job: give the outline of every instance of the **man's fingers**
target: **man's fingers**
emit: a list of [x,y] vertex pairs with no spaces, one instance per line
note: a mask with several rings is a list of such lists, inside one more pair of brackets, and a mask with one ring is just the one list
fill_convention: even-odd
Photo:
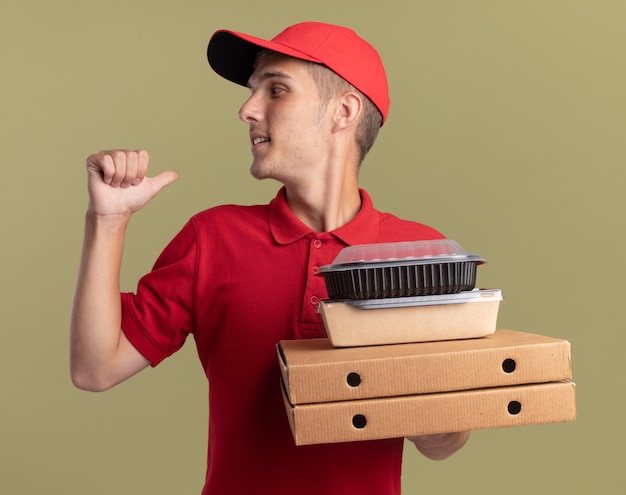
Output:
[[[133,153],[123,150],[115,150],[109,152],[109,155],[113,161],[115,170],[113,177],[111,178],[110,185],[113,187],[119,187],[122,183],[126,177],[127,159],[127,153]],[[105,157],[106,160],[106,154]]]
[[116,166],[111,155],[102,153],[98,153],[88,157],[87,162],[87,168],[94,171],[102,175],[102,180],[107,184],[111,184],[111,183],[116,172]]
[[115,149],[117,150],[107,150],[90,156],[87,161],[88,168],[101,173],[103,181],[113,187],[127,187],[141,183],[147,172],[149,160],[149,154],[144,150],[133,151],[129,150]]
[[138,154],[135,152],[130,152],[125,154],[125,160],[126,164],[125,169],[125,173],[120,182],[120,187],[125,188],[131,186],[137,178],[138,165],[139,161]]
[[138,150],[137,153],[137,159],[138,157],[136,176],[132,182],[133,185],[137,185],[141,183],[145,177],[147,172],[150,158],[148,152],[144,150]]

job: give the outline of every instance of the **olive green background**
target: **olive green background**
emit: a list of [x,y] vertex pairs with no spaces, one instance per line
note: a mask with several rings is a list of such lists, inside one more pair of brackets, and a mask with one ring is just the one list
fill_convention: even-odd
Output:
[[433,225],[490,262],[479,268],[478,285],[503,289],[499,326],[567,339],[572,345],[578,416],[576,422],[474,432],[467,447],[446,462],[427,461],[407,444],[403,480],[404,493],[535,494],[574,493],[619,493],[625,484],[624,377],[624,208],[626,105],[626,3],[620,0],[343,1],[339,0],[242,2],[129,0],[87,1],[2,0],[0,7],[1,292],[0,349],[0,492],[8,494],[195,494],[200,492],[205,468],[207,387],[191,341],[177,356],[106,393],[92,394],[73,389],[68,376],[68,322],[74,281],[80,253],[86,196],[84,162],[86,155],[110,147],[147,148],[152,156],[152,171],[174,168],[182,177],[134,217],[127,240],[122,282],[128,291],[191,214],[216,204],[267,202],[279,185],[250,178],[247,130],[236,115],[248,91],[219,79],[206,64],[205,46],[213,30],[227,28],[270,37],[287,25],[307,19],[349,25],[378,48],[389,72],[392,103],[390,118],[362,169],[361,184],[372,193],[378,208]]

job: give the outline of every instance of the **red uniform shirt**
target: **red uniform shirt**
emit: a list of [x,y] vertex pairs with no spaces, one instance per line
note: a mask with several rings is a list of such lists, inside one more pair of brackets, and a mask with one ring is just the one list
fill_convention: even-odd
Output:
[[140,280],[136,294],[122,294],[123,316],[122,327],[127,337],[154,366],[181,347],[189,333],[194,336],[199,356],[209,382],[209,431],[206,482],[203,494],[275,495],[285,493],[302,495],[399,494],[403,439],[295,447],[281,397],[280,374],[275,345],[279,340],[324,337],[325,331],[318,310],[319,300],[328,296],[323,278],[315,275],[317,267],[331,263],[345,245],[441,238],[441,234],[430,227],[376,211],[367,193],[361,190],[362,206],[356,217],[346,225],[330,233],[316,233],[302,223],[290,210],[282,188],[270,205],[216,207],[195,215],[160,255],[152,271]]

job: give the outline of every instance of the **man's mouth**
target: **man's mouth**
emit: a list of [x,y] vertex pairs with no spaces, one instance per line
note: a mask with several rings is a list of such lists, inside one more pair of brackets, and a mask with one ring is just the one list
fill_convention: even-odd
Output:
[[257,137],[253,139],[253,144],[256,145],[265,142],[269,142],[270,140],[270,138],[266,137]]

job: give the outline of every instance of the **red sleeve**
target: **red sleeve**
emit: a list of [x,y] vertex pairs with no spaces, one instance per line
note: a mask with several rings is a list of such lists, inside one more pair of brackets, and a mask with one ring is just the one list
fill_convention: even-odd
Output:
[[195,230],[189,222],[163,251],[157,260],[152,271],[140,279],[136,293],[123,293],[121,297],[122,307],[122,329],[128,339],[147,360],[154,366],[181,348],[187,336],[193,329],[193,309],[197,251]]

